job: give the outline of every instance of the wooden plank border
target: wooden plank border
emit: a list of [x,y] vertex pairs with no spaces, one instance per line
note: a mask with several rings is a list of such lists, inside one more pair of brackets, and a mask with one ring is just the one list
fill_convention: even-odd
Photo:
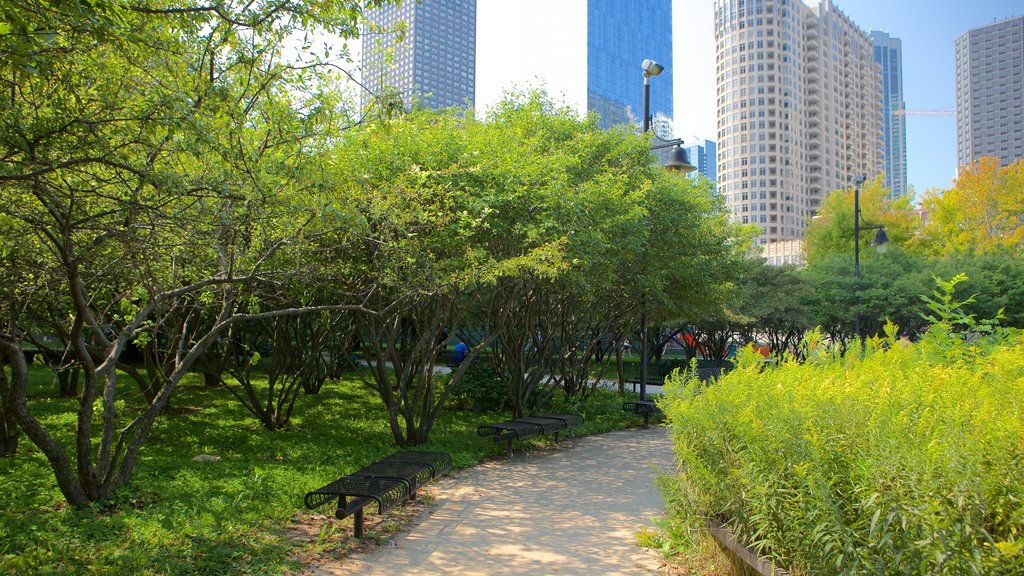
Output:
[[754,551],[745,545],[737,541],[729,528],[714,519],[708,519],[708,529],[712,536],[722,545],[763,576],[791,576],[788,572],[775,566],[771,560],[762,558]]

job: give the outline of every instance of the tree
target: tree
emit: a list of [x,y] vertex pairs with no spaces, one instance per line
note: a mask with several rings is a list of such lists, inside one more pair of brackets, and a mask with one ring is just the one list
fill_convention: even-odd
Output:
[[[239,324],[229,327],[217,344],[224,369],[234,380],[221,382],[267,430],[280,430],[288,427],[297,401],[302,392],[314,393],[319,391],[328,375],[338,371],[331,366],[347,359],[330,357],[338,352],[329,346],[339,336],[343,337],[347,332],[340,327],[344,320],[331,318],[339,315],[323,312],[319,314],[307,314],[277,317],[262,321]],[[265,375],[266,385],[261,384]]]
[[978,254],[1003,251],[1018,256],[1024,254],[1024,160],[1019,160],[1005,167],[1000,167],[998,158],[984,157],[964,169],[957,178],[952,188],[946,191],[934,190],[925,195],[922,203],[927,215],[927,220],[914,244],[917,249],[927,254],[942,256],[967,253]]
[[740,281],[737,309],[750,320],[739,329],[747,343],[762,340],[766,342],[773,356],[780,358],[786,353],[794,351],[807,330],[813,328],[812,317],[813,312],[810,308],[811,287],[804,276],[793,266],[772,266],[760,258],[748,260]]
[[[449,112],[418,111],[366,124],[352,132],[333,157],[344,201],[350,201],[358,218],[352,275],[374,285],[369,301],[381,314],[363,319],[358,325],[360,352],[369,368],[365,382],[378,393],[386,409],[394,439],[400,446],[426,443],[433,425],[469,363],[465,362],[446,380],[437,377],[436,368],[449,334],[457,332],[462,318],[461,303],[465,294],[476,286],[509,273],[502,267],[511,266],[506,255],[494,255],[485,245],[474,241],[480,229],[487,227],[490,208],[482,196],[480,182],[492,178],[491,159],[479,151],[484,142],[496,138],[500,127],[484,125],[473,118]],[[516,254],[524,267],[538,255]],[[482,340],[469,354],[470,361],[487,342]]]
[[[825,198],[817,214],[809,224],[805,233],[805,248],[808,264],[812,265],[819,260],[835,254],[854,255],[854,188],[835,190]],[[863,185],[860,191],[861,224],[884,225],[891,247],[907,248],[916,231],[917,219],[912,213],[908,198],[885,200],[890,191],[882,185],[882,175]],[[862,230],[860,237],[862,259],[866,260],[872,256],[868,248],[874,240],[874,230]]]
[[[30,1],[9,6],[3,12],[5,35],[0,62],[3,105],[0,109],[0,181],[5,199],[0,208],[6,235],[30,240],[29,255],[18,262],[38,265],[39,274],[23,267],[15,305],[4,305],[0,345],[13,370],[7,394],[22,432],[44,452],[70,505],[82,507],[129,481],[141,449],[157,416],[165,409],[178,382],[223,329],[235,323],[328,309],[359,309],[358,303],[260,311],[253,299],[240,299],[241,289],[260,280],[305,276],[300,250],[309,224],[322,217],[314,202],[322,141],[337,137],[340,126],[337,95],[328,88],[331,80],[315,73],[323,62],[297,63],[282,59],[284,41],[296,30],[320,27],[336,32],[355,31],[361,3],[198,5],[157,3],[55,3]],[[83,375],[72,457],[28,408],[22,341],[38,327],[59,324],[54,333]],[[118,400],[124,392],[117,369],[131,348],[146,350],[150,382],[145,409],[135,415],[120,409]]]
[[919,295],[926,294],[931,283],[930,263],[921,258],[898,249],[892,249],[882,254],[875,254],[862,264],[862,276],[859,285],[855,281],[852,258],[848,255],[834,254],[821,258],[803,272],[811,287],[809,308],[813,311],[813,324],[820,325],[828,336],[837,343],[843,343],[854,336],[855,319],[860,318],[862,335],[878,334],[887,320],[897,323],[905,334],[915,335],[926,327],[920,315],[925,310]]
[[1003,250],[972,254],[955,254],[935,262],[932,266],[932,275],[941,278],[952,278],[962,274],[966,278],[955,284],[955,294],[958,300],[965,301],[973,297],[974,301],[963,305],[966,311],[980,318],[994,318],[1002,312],[1001,325],[1011,327],[1024,327],[1024,261],[1018,256]]
[[[610,306],[622,280],[617,265],[636,243],[635,235],[642,230],[638,200],[648,183],[648,150],[645,142],[621,132],[599,130],[594,119],[581,119],[571,110],[555,106],[541,93],[510,96],[488,116],[488,125],[496,127],[495,136],[481,150],[492,170],[481,182],[481,195],[490,213],[487,227],[480,230],[474,243],[510,261],[506,274],[477,289],[479,304],[473,309],[485,333],[494,334],[493,355],[495,367],[507,387],[513,411],[521,416],[541,407],[560,387],[571,395],[585,391],[589,367],[617,310]],[[528,254],[544,255],[542,259],[523,259]]]

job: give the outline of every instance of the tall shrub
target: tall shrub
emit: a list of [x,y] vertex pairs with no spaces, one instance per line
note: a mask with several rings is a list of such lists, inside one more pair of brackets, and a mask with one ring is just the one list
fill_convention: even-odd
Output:
[[727,523],[744,542],[799,574],[1024,574],[1024,345],[1019,336],[958,316],[959,305],[947,298],[956,282],[945,283],[930,302],[935,325],[923,341],[913,345],[897,339],[895,326],[887,326],[887,337],[868,341],[863,355],[838,356],[816,344],[815,334],[807,340],[808,362],[787,361],[767,370],[754,353],[741,354],[740,367],[710,387],[677,376],[668,384],[666,406],[682,471],[672,498],[675,534],[694,534],[709,516]]

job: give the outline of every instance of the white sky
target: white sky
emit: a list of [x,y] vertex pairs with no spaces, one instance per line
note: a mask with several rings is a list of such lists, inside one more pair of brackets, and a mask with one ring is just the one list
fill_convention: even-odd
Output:
[[[500,100],[505,91],[544,87],[552,98],[569,105],[583,113],[586,107],[586,0],[477,0],[476,106],[481,112]],[[674,121],[675,135],[692,144],[698,138],[716,139],[716,124],[713,21],[713,0],[673,0],[673,39]],[[359,63],[359,41],[351,42],[353,62]],[[642,72],[636,62],[636,91],[642,91]],[[652,90],[670,89],[653,78]]]
[[[506,90],[545,87],[551,96],[583,112],[586,104],[586,0],[477,0],[477,19],[476,107],[483,111],[498,101]],[[676,135],[692,143],[697,137],[716,140],[713,16],[713,0],[673,0],[673,87],[658,85],[658,78],[652,79],[652,90],[674,89],[674,122]],[[642,89],[642,72],[636,62],[636,87],[638,94]]]

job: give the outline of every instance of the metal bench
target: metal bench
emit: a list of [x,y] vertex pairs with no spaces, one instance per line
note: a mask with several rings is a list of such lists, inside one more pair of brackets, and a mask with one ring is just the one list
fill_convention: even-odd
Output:
[[354,514],[354,533],[357,538],[362,538],[364,534],[363,508],[371,502],[377,502],[378,514],[408,499],[415,500],[419,488],[448,471],[451,466],[451,456],[443,452],[411,451],[399,451],[305,495],[305,507],[311,510],[337,500],[336,518],[342,519]]
[[582,424],[583,418],[577,414],[550,413],[539,415],[533,415],[517,419],[491,424],[480,425],[477,430],[480,436],[492,436],[495,442],[507,441],[507,457],[512,458],[512,446],[513,440],[524,440],[530,438],[553,433],[556,445],[559,440],[559,433],[563,430]]
[[636,401],[628,401],[623,403],[623,410],[634,413],[643,417],[643,424],[644,428],[648,427],[650,418],[661,412],[654,401],[646,400],[638,400]]

